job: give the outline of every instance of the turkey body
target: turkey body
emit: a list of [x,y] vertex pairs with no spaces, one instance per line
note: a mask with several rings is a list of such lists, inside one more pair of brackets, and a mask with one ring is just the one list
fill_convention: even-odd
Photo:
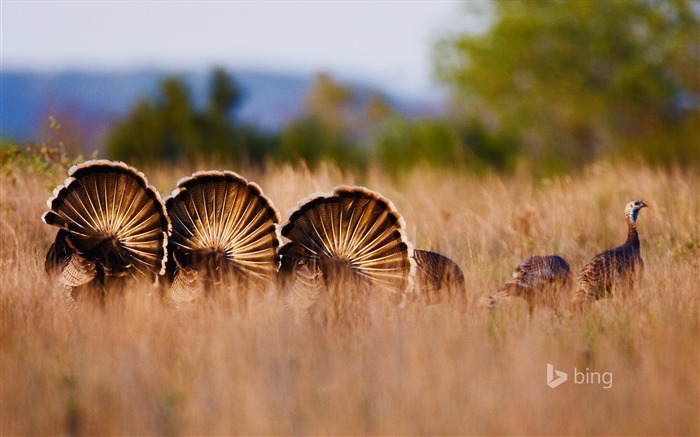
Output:
[[414,256],[416,264],[415,287],[415,294],[419,300],[425,304],[433,304],[445,302],[456,303],[462,306],[466,305],[466,289],[464,276],[459,266],[451,259],[441,254],[430,251],[415,249]]
[[625,211],[628,227],[628,233],[626,241],[620,246],[600,253],[593,257],[582,269],[578,277],[576,290],[571,305],[571,310],[581,310],[586,306],[599,299],[610,296],[614,291],[624,295],[629,292],[642,280],[644,269],[644,263],[641,255],[639,238],[636,224],[639,211],[647,205],[641,200],[629,202],[626,206]]
[[526,259],[516,267],[511,279],[504,284],[496,293],[489,298],[489,306],[494,307],[499,299],[506,297],[520,297],[527,301],[530,314],[533,314],[535,307],[540,306],[551,308],[555,313],[559,315],[559,307],[562,294],[569,289],[572,283],[572,273],[569,263],[562,257],[554,255],[534,256]]

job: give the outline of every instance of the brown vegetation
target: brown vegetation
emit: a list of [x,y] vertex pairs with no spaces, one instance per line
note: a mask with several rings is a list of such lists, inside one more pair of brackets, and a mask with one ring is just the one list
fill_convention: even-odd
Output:
[[[339,184],[365,185],[391,199],[406,220],[408,236],[418,248],[439,251],[457,262],[463,271],[470,301],[492,294],[520,260],[535,254],[559,253],[566,257],[575,272],[596,253],[625,239],[621,209],[628,200],[640,198],[650,205],[638,222],[646,278],[632,297],[599,300],[586,313],[562,325],[545,311],[529,317],[525,301],[512,298],[493,312],[472,304],[464,314],[447,305],[414,306],[389,314],[371,314],[368,322],[353,329],[326,329],[290,315],[274,291],[250,300],[246,314],[212,300],[189,312],[176,312],[162,303],[158,290],[147,284],[133,284],[103,305],[82,301],[73,314],[67,314],[49,297],[53,281],[44,271],[44,257],[56,231],[39,220],[52,189],[66,177],[27,172],[17,167],[6,167],[0,179],[0,434],[37,434],[699,434],[699,355],[698,292],[700,276],[700,177],[694,173],[600,163],[576,175],[541,181],[523,174],[510,177],[417,170],[394,181],[372,170],[362,177],[322,166],[313,172],[287,166],[240,174],[258,183],[283,214],[313,191],[327,191]],[[142,169],[164,195],[192,168]],[[574,369],[614,373],[613,387],[573,383]],[[545,384],[547,362],[568,373],[570,380],[554,390]]]

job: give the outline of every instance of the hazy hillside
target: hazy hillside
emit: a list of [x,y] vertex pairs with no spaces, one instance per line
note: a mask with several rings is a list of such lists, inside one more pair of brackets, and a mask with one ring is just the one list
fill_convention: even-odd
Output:
[[[93,144],[99,144],[110,124],[116,119],[126,114],[139,97],[155,96],[159,82],[169,72],[153,70],[139,70],[119,72],[70,71],[55,73],[41,73],[22,71],[0,71],[0,86],[2,103],[0,110],[1,138],[22,141],[38,141],[43,140],[41,127],[46,125],[48,116],[52,115],[64,122],[68,119]],[[312,75],[300,75],[271,72],[242,70],[231,72],[244,94],[243,102],[236,115],[242,121],[265,130],[276,130],[292,119],[300,115],[303,110],[304,97],[313,79]],[[190,86],[195,102],[202,102],[206,96],[209,71],[181,74]],[[436,106],[419,101],[403,99],[396,96],[387,97],[403,114],[412,115],[433,111]],[[369,94],[371,86],[363,84],[352,84],[360,96]]]

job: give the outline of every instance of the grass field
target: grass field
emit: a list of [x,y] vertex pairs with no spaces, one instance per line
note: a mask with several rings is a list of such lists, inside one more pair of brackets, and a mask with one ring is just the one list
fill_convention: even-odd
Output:
[[[700,232],[700,176],[696,173],[599,163],[577,174],[539,181],[527,175],[503,176],[417,170],[394,181],[372,170],[362,177],[323,167],[316,171],[287,167],[240,173],[259,184],[283,214],[313,191],[328,191],[338,184],[362,184],[391,198],[406,220],[409,238],[420,248],[439,251],[455,260],[464,271],[471,305],[464,314],[446,305],[414,307],[387,315],[379,314],[355,329],[325,329],[291,316],[273,291],[251,302],[247,314],[210,304],[189,313],[179,313],[163,306],[157,290],[146,284],[135,284],[103,307],[83,302],[71,317],[49,296],[53,281],[44,271],[42,262],[56,231],[39,220],[54,186],[64,181],[65,173],[39,175],[8,166],[0,177],[0,433],[4,435],[206,434],[536,434],[696,435],[700,434],[699,350]],[[641,198],[651,207],[642,210],[638,223],[646,272],[643,284],[628,300],[610,299],[598,302],[584,315],[561,325],[544,310],[529,319],[525,301],[511,299],[492,312],[473,304],[481,297],[495,291],[522,259],[534,254],[562,254],[576,271],[596,253],[623,243],[627,232],[622,209],[628,200]],[[141,169],[165,196],[179,179],[194,169]],[[546,363],[569,374],[569,381],[553,390],[546,385]],[[590,375],[612,373],[612,385],[576,383],[574,370]]]

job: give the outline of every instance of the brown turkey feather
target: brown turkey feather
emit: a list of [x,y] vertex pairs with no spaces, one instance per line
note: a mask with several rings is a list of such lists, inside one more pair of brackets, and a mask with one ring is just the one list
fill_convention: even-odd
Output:
[[202,285],[198,280],[199,274],[196,270],[189,268],[179,268],[175,275],[172,283],[168,291],[165,296],[166,303],[172,307],[177,308],[181,308],[193,302],[197,297],[201,291]]
[[552,308],[558,315],[561,294],[570,288],[572,281],[572,274],[568,262],[562,257],[555,255],[548,256],[534,256],[526,259],[516,267],[511,279],[504,284],[496,293],[489,298],[489,306],[494,307],[499,299],[507,297],[521,297],[528,302],[531,315],[536,306],[546,306]]
[[291,276],[291,295],[288,290],[288,297],[299,301],[298,306],[306,306],[320,296],[319,287],[338,292],[351,289],[357,292],[386,291],[393,293],[402,293],[410,289],[415,269],[412,246],[405,236],[404,221],[391,202],[380,195],[365,188],[342,186],[334,189],[332,193],[319,195],[304,201],[291,213],[288,221],[282,228],[282,235],[292,241],[283,247],[281,276]]
[[460,268],[454,261],[447,257],[438,253],[429,251],[415,249],[414,254],[417,270],[416,268],[415,282],[416,294],[420,300],[427,304],[439,303],[445,301],[458,301],[463,304],[466,303],[466,293],[465,280],[462,272]]
[[178,182],[178,187],[166,200],[166,207],[173,223],[173,230],[170,242],[171,252],[177,266],[175,281],[178,287],[185,287],[194,281],[191,272],[186,281],[176,278],[180,272],[197,271],[200,278],[217,283],[225,279],[229,279],[264,286],[274,278],[279,267],[277,224],[279,220],[279,213],[257,185],[230,171],[208,171],[196,173]]
[[306,256],[304,250],[299,246],[292,242],[288,242],[280,249],[281,261],[280,274],[281,286],[286,292],[285,300],[287,304],[292,310],[299,311],[303,311],[307,310],[315,304],[321,296],[323,288],[323,281],[322,272],[319,264],[315,258]]
[[47,203],[50,209],[42,217],[44,222],[59,228],[56,240],[47,253],[46,265],[47,271],[57,270],[62,272],[61,280],[74,287],[90,281],[89,277],[99,277],[102,281],[105,276],[151,275],[164,273],[170,224],[164,205],[156,189],[150,185],[143,174],[123,163],[104,160],[93,160],[72,167],[64,184],[56,188]]

